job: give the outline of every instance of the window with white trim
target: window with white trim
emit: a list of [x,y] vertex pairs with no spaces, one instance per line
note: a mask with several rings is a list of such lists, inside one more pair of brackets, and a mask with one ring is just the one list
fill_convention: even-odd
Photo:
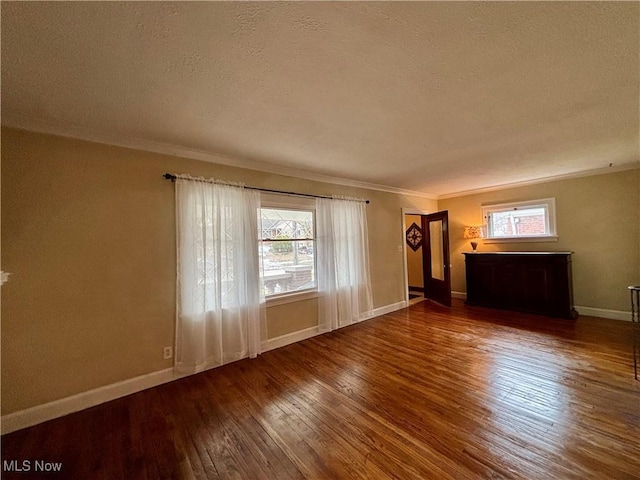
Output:
[[259,252],[260,262],[260,274],[266,299],[283,295],[312,291],[316,290],[315,261],[315,208],[306,208],[282,207],[264,202],[259,214],[260,230]]
[[482,206],[484,220],[486,225],[485,240],[512,240],[516,239],[527,240],[548,240],[556,238],[555,198],[543,199],[521,202],[487,205]]

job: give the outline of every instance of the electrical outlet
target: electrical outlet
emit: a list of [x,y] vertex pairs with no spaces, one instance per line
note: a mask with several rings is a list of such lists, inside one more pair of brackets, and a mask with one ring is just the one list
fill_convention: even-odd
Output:
[[166,359],[171,359],[173,356],[173,347],[171,346],[167,346],[163,348],[163,358]]

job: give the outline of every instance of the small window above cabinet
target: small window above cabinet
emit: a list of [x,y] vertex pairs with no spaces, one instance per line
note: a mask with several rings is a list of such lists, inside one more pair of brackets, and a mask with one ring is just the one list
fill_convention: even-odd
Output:
[[484,243],[491,243],[557,241],[555,197],[545,199],[497,204],[483,205],[482,212],[486,227]]

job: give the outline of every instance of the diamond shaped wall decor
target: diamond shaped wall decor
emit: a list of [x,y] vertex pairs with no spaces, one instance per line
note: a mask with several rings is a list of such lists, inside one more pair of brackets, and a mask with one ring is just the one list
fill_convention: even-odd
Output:
[[406,241],[409,246],[414,252],[418,250],[422,245],[423,239],[423,234],[422,230],[416,223],[412,223],[412,225],[407,229],[406,234]]

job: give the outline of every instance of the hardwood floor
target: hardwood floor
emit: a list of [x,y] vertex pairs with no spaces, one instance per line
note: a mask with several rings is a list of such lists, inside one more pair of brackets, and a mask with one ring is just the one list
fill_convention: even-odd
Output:
[[[244,360],[1,437],[3,462],[30,460],[30,473],[4,473],[2,478],[127,479],[185,478],[230,479],[328,479],[351,478],[384,479],[625,479],[640,478],[640,383],[632,378],[631,323],[583,317],[574,322],[465,306],[458,300],[451,309],[425,302],[372,320],[263,354],[255,360]],[[34,461],[62,462],[62,472],[41,474],[34,472]]]

